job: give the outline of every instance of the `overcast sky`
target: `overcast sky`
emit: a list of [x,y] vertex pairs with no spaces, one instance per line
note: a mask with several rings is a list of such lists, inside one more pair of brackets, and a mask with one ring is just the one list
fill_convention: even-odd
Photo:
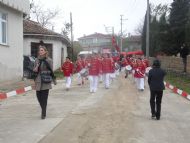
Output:
[[[46,9],[47,8],[56,8],[61,9],[62,12],[58,19],[56,19],[55,26],[55,30],[56,32],[60,32],[61,26],[62,28],[65,21],[69,22],[70,11],[71,12],[72,12],[73,17],[74,39],[76,40],[84,35],[88,35],[97,32],[106,34],[105,26],[108,27],[114,27],[114,29],[115,33],[119,33],[121,28],[120,23],[120,15],[123,15],[123,19],[127,19],[123,21],[123,31],[126,33],[130,33],[135,34],[135,30],[138,25],[143,21],[146,10],[146,4],[147,0],[34,0],[34,2],[36,2],[40,1]],[[157,4],[161,3],[164,4],[172,4],[170,3],[174,0],[150,0],[150,3]]]

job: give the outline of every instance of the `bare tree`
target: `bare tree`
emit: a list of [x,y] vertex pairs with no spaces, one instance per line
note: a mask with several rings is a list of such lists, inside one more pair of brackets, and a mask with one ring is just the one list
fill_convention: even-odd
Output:
[[65,21],[64,26],[61,31],[61,35],[62,34],[67,37],[68,37],[71,31],[71,24],[67,22],[66,23]]
[[134,31],[135,31],[135,34],[139,34],[142,35],[143,31],[143,23],[144,25],[143,20],[141,20],[139,24],[137,26]]
[[53,22],[52,21],[57,17],[60,12],[60,10],[58,9],[47,9],[45,10],[42,4],[40,3],[42,2],[36,3],[35,3],[32,1],[30,5],[31,5],[30,8],[30,19],[31,19],[37,22],[43,27],[51,27],[53,26]]

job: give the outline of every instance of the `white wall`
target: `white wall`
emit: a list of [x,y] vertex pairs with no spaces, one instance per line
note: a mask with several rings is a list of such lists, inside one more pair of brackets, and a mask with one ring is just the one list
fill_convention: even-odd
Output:
[[14,9],[24,13],[29,14],[30,7],[29,2],[29,0],[0,0],[0,2],[1,2],[6,5],[12,8],[14,8]]
[[41,39],[42,40],[43,40],[43,42],[48,44],[52,44],[53,48],[52,46],[53,54],[53,70],[55,70],[61,67],[61,49],[64,48],[64,58],[66,58],[67,54],[67,49],[66,45],[61,42],[62,41],[54,40],[47,40],[42,39],[30,38],[24,38],[24,55],[31,55],[31,42],[39,43]]
[[22,78],[23,72],[23,14],[10,8],[3,6],[0,3],[0,11],[7,14],[8,16],[8,45],[4,46],[5,45],[0,45],[0,82],[8,80],[17,80]]

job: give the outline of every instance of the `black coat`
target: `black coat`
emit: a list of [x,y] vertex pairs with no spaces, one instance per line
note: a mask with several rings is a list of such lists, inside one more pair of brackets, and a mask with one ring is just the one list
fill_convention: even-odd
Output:
[[164,82],[164,78],[166,74],[166,72],[160,68],[154,68],[150,70],[148,76],[148,83],[151,91],[161,91],[165,89]]
[[189,50],[187,46],[183,47],[180,51],[180,56],[183,58],[187,58],[188,53],[189,55]]

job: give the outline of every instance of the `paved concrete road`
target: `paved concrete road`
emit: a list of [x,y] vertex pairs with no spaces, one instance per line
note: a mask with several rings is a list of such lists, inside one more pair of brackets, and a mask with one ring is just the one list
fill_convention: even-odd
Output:
[[44,120],[40,120],[40,108],[37,102],[34,91],[29,92],[22,96],[17,96],[0,102],[0,143],[61,143],[162,143],[189,143],[190,137],[189,138],[190,125],[188,124],[190,121],[190,102],[183,98],[166,90],[164,94],[162,108],[162,115],[160,121],[150,120],[149,95],[148,87],[144,92],[138,92],[135,88],[131,78],[125,80],[120,77],[111,85],[111,89],[105,90],[101,84],[98,92],[94,94],[90,94],[87,84],[82,88],[80,88],[76,85],[74,85],[72,90],[68,92],[64,90],[62,81],[51,91],[48,102],[47,118]]

